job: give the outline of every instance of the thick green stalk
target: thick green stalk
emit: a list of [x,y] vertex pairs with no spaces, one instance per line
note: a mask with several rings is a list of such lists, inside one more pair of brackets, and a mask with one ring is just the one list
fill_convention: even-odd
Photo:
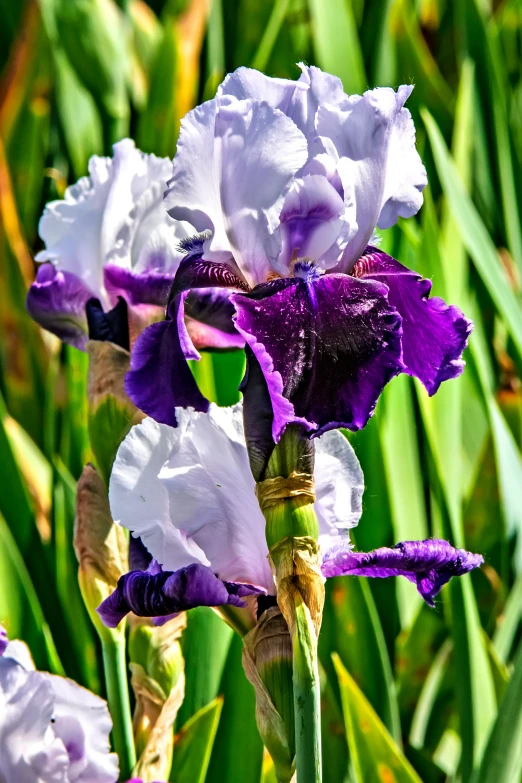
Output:
[[297,783],[321,783],[321,735],[320,690],[317,649],[317,638],[310,614],[297,589],[294,594],[295,624],[292,634],[293,660],[293,678]]
[[125,649],[125,637],[122,633],[114,634],[109,633],[100,635],[101,641],[108,702],[113,724],[112,734],[114,746],[119,758],[120,768],[120,780],[128,780],[136,763],[136,758],[129,696]]

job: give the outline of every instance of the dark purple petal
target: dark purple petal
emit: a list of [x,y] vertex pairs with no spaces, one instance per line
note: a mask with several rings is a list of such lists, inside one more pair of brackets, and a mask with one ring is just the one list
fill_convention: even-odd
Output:
[[174,279],[171,297],[175,296],[187,290],[198,288],[225,288],[248,291],[249,286],[230,265],[223,263],[206,261],[202,259],[200,253],[193,253],[188,255],[181,261]]
[[115,296],[120,295],[124,296],[130,304],[152,304],[165,307],[174,278],[174,272],[167,273],[156,270],[135,274],[131,270],[109,263],[104,269],[104,281],[107,290]]
[[87,340],[87,334],[88,330],[85,309],[87,301],[93,297],[93,292],[89,290],[81,279],[72,273],[57,270],[52,263],[44,263],[39,267],[35,281],[31,286],[27,295],[26,306],[30,316],[44,328],[58,336],[61,340],[78,348],[83,349]]
[[120,296],[115,307],[105,313],[99,300],[95,298],[91,298],[86,305],[86,313],[88,325],[88,334],[90,340],[108,341],[113,343],[128,351],[130,347],[129,340],[129,327],[127,302]]
[[249,584],[221,581],[208,567],[198,564],[193,564],[174,572],[161,572],[154,574],[141,571],[131,571],[120,578],[116,590],[96,609],[106,627],[116,627],[123,618],[131,611],[138,616],[153,617],[162,617],[200,606],[219,606],[228,604],[240,607],[246,606],[243,597],[264,592],[261,588]]
[[364,576],[381,578],[402,575],[417,585],[417,590],[430,606],[434,606],[434,598],[452,576],[461,576],[484,563],[482,556],[452,547],[447,541],[435,539],[403,542],[392,548],[383,547],[368,553],[343,550],[339,551],[333,550],[327,553],[322,565],[322,572],[325,577],[348,575]]
[[0,655],[1,657],[4,653],[7,647],[8,643],[8,637],[6,629],[1,625],[0,626]]
[[[236,326],[252,350],[264,374],[272,402],[273,414],[272,434],[276,442],[289,422],[300,423],[314,435],[342,426],[355,430],[362,428],[372,414],[379,396],[386,383],[403,369],[401,358],[401,320],[396,310],[388,304],[386,287],[378,283],[357,280],[344,274],[319,275],[313,267],[308,270],[300,269],[297,277],[277,280],[258,286],[250,294],[235,294],[231,297],[237,311]],[[245,409],[249,402],[245,396]]]
[[184,319],[183,299],[185,295],[180,295],[170,303],[166,321],[153,324],[145,329],[136,342],[131,355],[131,368],[125,379],[125,391],[136,406],[159,422],[176,426],[175,407],[192,407],[198,411],[207,411],[209,403],[199,390],[186,359],[198,359],[199,355],[195,349],[186,330]]
[[196,289],[187,294],[185,301],[185,323],[192,342],[197,349],[228,350],[244,348],[244,340],[235,328],[233,321],[235,309],[230,299],[230,291],[226,289],[213,287],[205,289]]
[[403,330],[402,343],[405,372],[420,379],[431,396],[435,393],[442,382],[460,375],[464,367],[462,356],[474,324],[467,319],[459,308],[448,305],[439,297],[429,298],[432,285],[431,281],[406,268],[393,258],[371,246],[356,264],[352,273],[355,277],[376,280],[387,285],[389,289],[388,300],[402,316]]

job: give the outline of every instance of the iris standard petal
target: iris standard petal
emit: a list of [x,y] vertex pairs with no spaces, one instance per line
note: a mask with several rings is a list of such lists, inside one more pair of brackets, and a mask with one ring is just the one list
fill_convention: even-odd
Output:
[[[271,396],[273,412],[272,437],[277,442],[287,424],[293,422],[301,424],[313,435],[342,426],[355,430],[362,428],[372,414],[379,396],[386,383],[403,369],[401,358],[401,319],[396,310],[387,302],[387,287],[377,283],[357,280],[346,275],[330,274],[319,276],[314,268],[297,270],[298,277],[276,280],[258,287],[248,294],[233,294],[232,299],[237,311],[236,326],[243,336],[261,367]],[[249,405],[249,382],[243,389],[246,410]]]
[[130,610],[139,616],[159,617],[183,611],[200,606],[220,606],[228,604],[240,607],[246,607],[243,598],[249,595],[263,593],[263,589],[252,585],[222,581],[207,567],[199,564],[194,564],[174,572],[163,572],[155,574],[139,571],[130,572],[119,579],[117,589],[96,609],[104,624],[109,627],[116,627]]
[[354,210],[345,211],[345,202],[326,177],[318,174],[310,174],[300,179],[296,179],[286,197],[279,218],[279,226],[272,236],[270,246],[271,267],[283,275],[288,275],[292,259],[307,257],[318,261],[318,265],[322,267],[321,260],[331,249],[335,252],[329,254],[329,266],[334,266],[339,260],[346,244],[356,230]]
[[61,340],[78,348],[83,348],[87,339],[88,329],[85,307],[88,300],[92,298],[94,294],[77,275],[66,271],[60,271],[52,263],[45,263],[39,267],[36,279],[29,289],[26,302],[26,306],[30,316],[45,329],[58,336]]
[[455,306],[447,305],[445,301],[438,297],[429,298],[432,282],[405,267],[393,258],[374,247],[370,246],[354,268],[353,273],[356,278],[373,280],[383,283],[389,288],[388,299],[401,315],[403,328],[402,341],[405,372],[420,379],[431,396],[436,392],[443,381],[457,377],[462,373],[465,363],[462,359],[462,354],[467,345],[468,337],[473,328],[473,323]]
[[456,549],[445,540],[429,539],[428,540],[402,542],[391,548],[383,547],[368,553],[345,550],[331,551],[327,553],[322,565],[322,573],[326,577],[349,575],[375,577],[404,576],[410,581],[416,584],[418,591],[428,605],[433,606],[435,597],[452,576],[460,576],[480,566],[483,562],[482,556],[464,550]]
[[173,218],[189,221],[198,231],[211,230],[213,235],[205,244],[205,259],[213,261],[229,261],[232,256],[250,286],[267,279],[270,267],[265,248],[269,235],[268,213],[277,208],[292,177],[306,161],[308,154],[306,139],[290,119],[266,103],[247,100],[239,101],[229,96],[221,96],[194,109],[183,120],[178,143],[178,151],[174,160],[173,173],[166,196],[166,205]]
[[[384,209],[381,224],[392,225],[391,218],[403,213],[414,214],[423,202],[420,192],[426,184],[425,172],[420,160],[413,166],[414,157],[419,158],[414,145],[416,137],[412,136],[409,112],[402,107],[413,88],[402,86],[396,93],[390,88],[378,88],[365,92],[363,96],[354,96],[337,105],[321,105],[317,114],[317,130],[327,151],[332,156],[338,158],[338,169],[344,188],[353,192],[356,210],[357,231],[345,249],[339,271],[349,271],[365,249]],[[407,149],[408,168],[404,167],[403,158]],[[412,189],[417,191],[417,196],[412,197]],[[404,210],[400,205],[405,201]]]
[[185,327],[183,301],[185,294],[176,297],[169,305],[166,320],[147,327],[136,341],[131,356],[131,368],[125,379],[125,391],[137,407],[160,422],[176,426],[175,410],[176,406],[193,408],[200,411],[208,410],[208,401],[201,393],[191,372],[187,360],[200,358]]

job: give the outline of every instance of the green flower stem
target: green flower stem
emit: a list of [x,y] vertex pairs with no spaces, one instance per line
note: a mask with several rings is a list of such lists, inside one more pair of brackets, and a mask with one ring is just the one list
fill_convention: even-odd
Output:
[[100,635],[102,647],[103,659],[108,702],[113,724],[112,734],[114,746],[119,758],[120,766],[120,780],[128,780],[136,763],[136,758],[128,686],[126,658],[125,651],[126,643],[124,634],[119,631]]
[[321,783],[321,736],[320,689],[316,635],[309,612],[298,591],[294,591],[295,625],[292,635],[293,661],[293,680],[297,783]]

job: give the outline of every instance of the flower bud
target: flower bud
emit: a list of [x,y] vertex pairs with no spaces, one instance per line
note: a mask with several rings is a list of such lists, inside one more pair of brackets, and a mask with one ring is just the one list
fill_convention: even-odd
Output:
[[184,696],[184,664],[179,639],[186,625],[186,614],[181,614],[160,626],[154,626],[150,619],[130,616],[131,629],[129,640],[130,667],[132,674],[131,682],[136,698],[136,705],[133,721],[136,748],[139,760],[134,771],[146,783],[160,779],[167,779],[171,768],[174,738],[173,726]]
[[292,678],[292,644],[287,624],[279,608],[275,606],[268,609],[262,614],[256,627],[244,637],[243,662],[245,673],[254,688],[256,696],[256,721],[261,737],[273,760],[279,782],[286,783],[291,780],[294,772],[295,754],[295,729]]
[[119,578],[127,571],[128,553],[128,544],[126,531],[112,522],[105,485],[100,475],[92,465],[88,464],[84,469],[78,483],[76,503],[76,516],[74,534],[74,546],[79,565],[79,583],[83,598],[92,620],[101,636],[124,632],[108,630],[101,622],[96,610],[100,603],[112,593],[116,587]]

